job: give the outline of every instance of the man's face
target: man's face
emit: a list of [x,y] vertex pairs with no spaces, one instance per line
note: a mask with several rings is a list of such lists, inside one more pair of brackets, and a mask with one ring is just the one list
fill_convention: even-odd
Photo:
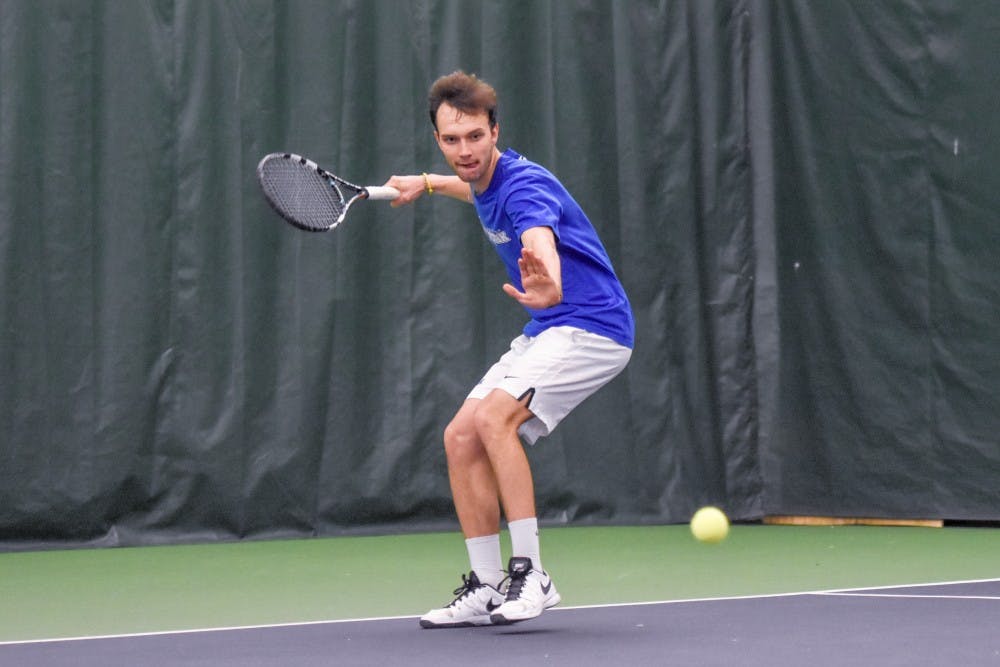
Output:
[[443,102],[436,112],[437,128],[435,135],[438,145],[449,165],[462,180],[473,185],[477,192],[482,192],[487,187],[492,176],[495,150],[498,137],[498,126],[490,127],[486,111],[475,113],[464,113]]

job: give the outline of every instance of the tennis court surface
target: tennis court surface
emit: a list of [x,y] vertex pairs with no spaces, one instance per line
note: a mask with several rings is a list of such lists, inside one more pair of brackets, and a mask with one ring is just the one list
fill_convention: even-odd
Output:
[[[0,554],[3,589],[0,665],[460,665],[473,664],[633,665],[1000,665],[1000,579],[995,557],[1000,535],[995,529],[833,528],[737,526],[728,540],[716,548],[694,543],[679,526],[631,528],[564,528],[547,530],[548,561],[565,569],[558,581],[566,603],[533,621],[506,627],[421,630],[416,617],[428,607],[445,603],[461,565],[452,566],[453,535],[441,534],[167,547]],[[400,613],[364,614],[372,609],[397,609]]]

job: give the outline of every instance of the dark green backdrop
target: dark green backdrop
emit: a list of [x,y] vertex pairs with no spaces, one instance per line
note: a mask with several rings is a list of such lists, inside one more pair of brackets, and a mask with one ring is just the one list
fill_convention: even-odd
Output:
[[637,346],[630,368],[530,451],[545,522],[679,522],[703,503],[719,503],[740,520],[789,513],[964,519],[1000,519],[1000,224],[1000,119],[994,97],[1000,80],[1000,5],[945,0],[870,2],[674,1],[378,2],[170,0],[1,0],[0,19],[0,538],[7,546],[79,542],[117,544],[453,526],[440,433],[469,387],[519,330],[525,316],[499,289],[504,276],[469,206],[427,197],[406,210],[367,204],[333,235],[308,235],[277,221],[255,189],[254,166],[267,151],[297,151],[352,179],[379,184],[392,173],[445,169],[432,140],[423,97],[434,77],[460,67],[481,74],[501,93],[501,141],[552,169],[577,196],[599,229],[637,311]]

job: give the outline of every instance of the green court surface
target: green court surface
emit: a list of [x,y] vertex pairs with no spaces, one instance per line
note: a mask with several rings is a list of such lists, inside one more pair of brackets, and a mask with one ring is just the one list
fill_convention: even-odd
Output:
[[[122,634],[421,614],[429,608],[446,604],[467,566],[462,539],[458,532],[128,548],[0,553],[0,641]],[[1000,531],[993,528],[812,527],[737,525],[722,545],[703,545],[693,540],[686,526],[544,528],[542,535],[543,563],[553,576],[567,606],[752,595],[993,578],[1000,577]]]

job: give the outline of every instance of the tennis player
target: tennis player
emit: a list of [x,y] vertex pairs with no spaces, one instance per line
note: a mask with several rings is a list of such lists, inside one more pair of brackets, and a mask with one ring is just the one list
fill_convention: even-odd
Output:
[[[507,624],[533,618],[560,602],[560,596],[542,564],[531,469],[520,438],[530,444],[550,433],[569,412],[622,371],[631,357],[635,328],[629,302],[592,224],[570,194],[551,173],[512,150],[498,150],[497,95],[491,85],[460,71],[438,78],[429,91],[429,111],[437,144],[455,175],[427,174],[391,177],[386,184],[402,192],[392,206],[406,205],[425,195],[445,195],[474,205],[486,236],[503,261],[511,280],[501,288],[524,307],[531,318],[507,351],[478,382],[444,431],[444,442],[453,501],[466,542],[471,569],[449,606],[432,610],[419,620],[423,628]],[[511,537],[512,556],[504,573],[500,545],[501,504]]]

